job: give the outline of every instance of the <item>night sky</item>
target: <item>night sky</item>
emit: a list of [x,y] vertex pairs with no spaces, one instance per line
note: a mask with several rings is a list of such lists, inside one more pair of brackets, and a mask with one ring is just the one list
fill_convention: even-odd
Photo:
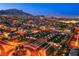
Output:
[[24,11],[28,13],[30,13],[34,15],[40,15],[53,16],[65,16],[70,17],[75,16],[79,16],[79,3],[68,3],[70,4],[66,3],[0,3],[0,10],[5,9],[15,9],[13,8],[18,9],[19,9]]

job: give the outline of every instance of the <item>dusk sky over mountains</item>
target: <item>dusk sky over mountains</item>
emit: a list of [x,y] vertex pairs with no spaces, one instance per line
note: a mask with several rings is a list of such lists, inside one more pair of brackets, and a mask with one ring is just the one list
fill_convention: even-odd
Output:
[[0,6],[0,10],[4,9],[3,10],[8,9],[12,9],[16,8],[14,9],[19,9],[32,14],[35,15],[40,15],[53,16],[65,16],[70,17],[75,16],[79,16],[79,4],[77,3],[68,3],[70,4],[66,3],[1,3]]

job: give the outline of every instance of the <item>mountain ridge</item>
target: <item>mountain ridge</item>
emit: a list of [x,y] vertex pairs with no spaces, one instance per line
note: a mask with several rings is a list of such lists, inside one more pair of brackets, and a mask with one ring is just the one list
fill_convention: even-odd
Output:
[[5,10],[0,10],[0,15],[23,15],[30,16],[34,16],[32,14],[22,11],[24,10],[14,9],[9,9]]

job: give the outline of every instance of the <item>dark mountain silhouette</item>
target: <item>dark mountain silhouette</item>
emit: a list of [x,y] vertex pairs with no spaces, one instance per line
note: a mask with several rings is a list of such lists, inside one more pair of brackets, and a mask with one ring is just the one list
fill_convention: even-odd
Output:
[[0,15],[23,15],[32,16],[32,14],[27,13],[22,10],[14,9],[8,9],[6,10],[0,10]]

